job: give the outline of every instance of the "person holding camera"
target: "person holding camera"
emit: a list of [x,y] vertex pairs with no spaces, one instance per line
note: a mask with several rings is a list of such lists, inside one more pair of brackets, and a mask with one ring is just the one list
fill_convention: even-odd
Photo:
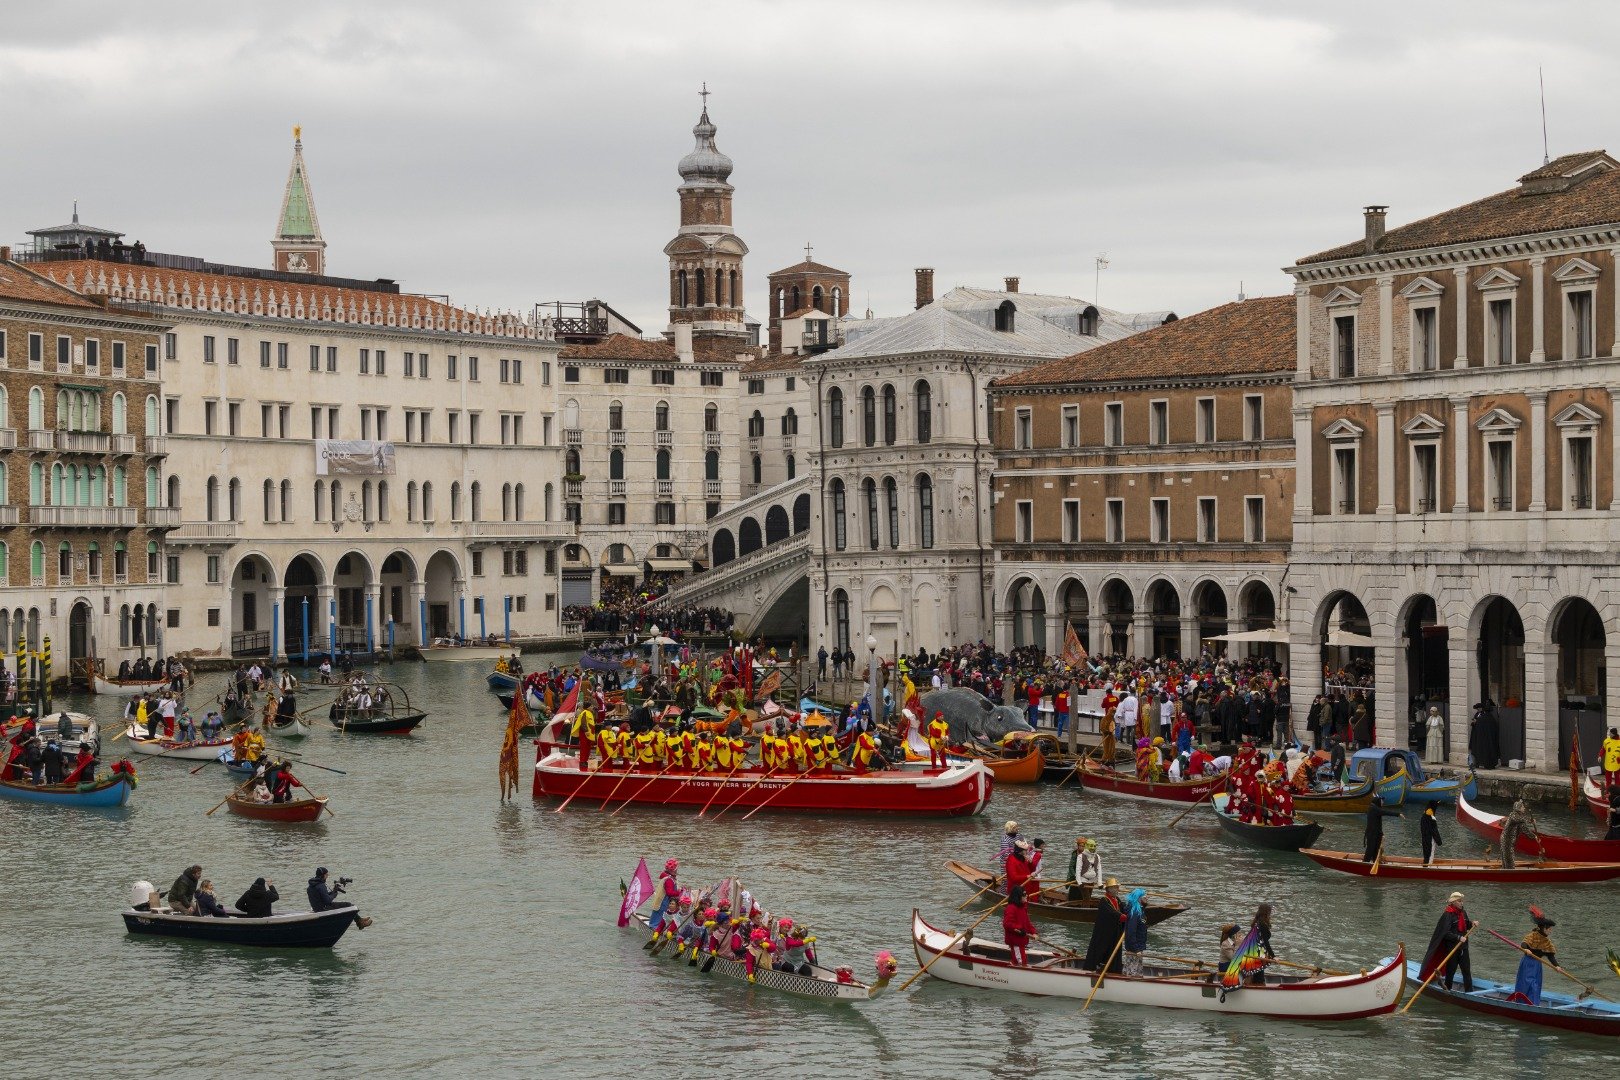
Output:
[[[328,885],[327,880],[329,872],[326,867],[318,867],[308,883],[307,894],[312,911],[319,912],[341,907],[354,907],[349,902],[339,900],[338,896],[344,893],[346,886],[352,882],[351,878],[339,877],[334,884]],[[361,930],[371,925],[372,921],[369,917],[362,917],[356,908],[354,914],[355,923]]]

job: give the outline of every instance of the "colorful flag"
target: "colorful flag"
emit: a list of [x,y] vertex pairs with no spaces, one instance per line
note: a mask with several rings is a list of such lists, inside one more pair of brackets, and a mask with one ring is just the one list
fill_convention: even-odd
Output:
[[1252,927],[1234,954],[1233,959],[1221,978],[1221,986],[1226,989],[1233,989],[1241,986],[1246,976],[1262,969],[1269,962],[1260,943],[1259,927]]
[[635,873],[625,888],[617,925],[622,928],[628,924],[633,913],[652,896],[654,886],[644,857],[639,860]]
[[1573,811],[1578,810],[1580,802],[1582,785],[1582,763],[1581,759],[1579,725],[1575,723],[1574,727],[1569,767],[1570,777],[1570,793],[1569,808]]
[[1067,623],[1063,656],[1063,661],[1068,664],[1078,664],[1086,661],[1088,657],[1087,651],[1082,644],[1074,627],[1073,623]]

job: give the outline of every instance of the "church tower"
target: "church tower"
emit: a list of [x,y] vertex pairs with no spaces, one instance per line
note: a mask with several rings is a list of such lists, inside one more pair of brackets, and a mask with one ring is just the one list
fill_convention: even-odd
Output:
[[748,334],[744,315],[742,262],[749,249],[732,228],[732,187],[728,181],[734,163],[718,150],[715,141],[716,128],[707,114],[705,85],[703,111],[694,129],[695,148],[679,162],[680,229],[664,250],[670,262],[670,324],[691,324],[694,339],[723,338],[744,342]]
[[294,127],[294,153],[286,184],[275,236],[272,240],[274,270],[319,275],[325,273],[324,253],[327,243],[322,239],[302,153],[301,127]]

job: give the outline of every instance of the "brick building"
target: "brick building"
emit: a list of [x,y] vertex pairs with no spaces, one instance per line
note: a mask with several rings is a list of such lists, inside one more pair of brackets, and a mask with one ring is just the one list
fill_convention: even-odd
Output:
[[1002,649],[1032,644],[1057,653],[1070,623],[1090,652],[1147,656],[1195,655],[1211,636],[1273,629],[1286,568],[1294,477],[1290,414],[1294,345],[1293,304],[1287,296],[1229,304],[996,380],[991,389],[995,642]]

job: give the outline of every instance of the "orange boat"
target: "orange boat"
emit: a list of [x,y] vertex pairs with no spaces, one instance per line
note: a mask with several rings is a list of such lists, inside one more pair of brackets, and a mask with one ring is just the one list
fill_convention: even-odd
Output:
[[1032,748],[1022,756],[997,758],[989,757],[979,758],[990,770],[997,784],[1035,784],[1041,780],[1045,764],[1044,753],[1038,748]]

